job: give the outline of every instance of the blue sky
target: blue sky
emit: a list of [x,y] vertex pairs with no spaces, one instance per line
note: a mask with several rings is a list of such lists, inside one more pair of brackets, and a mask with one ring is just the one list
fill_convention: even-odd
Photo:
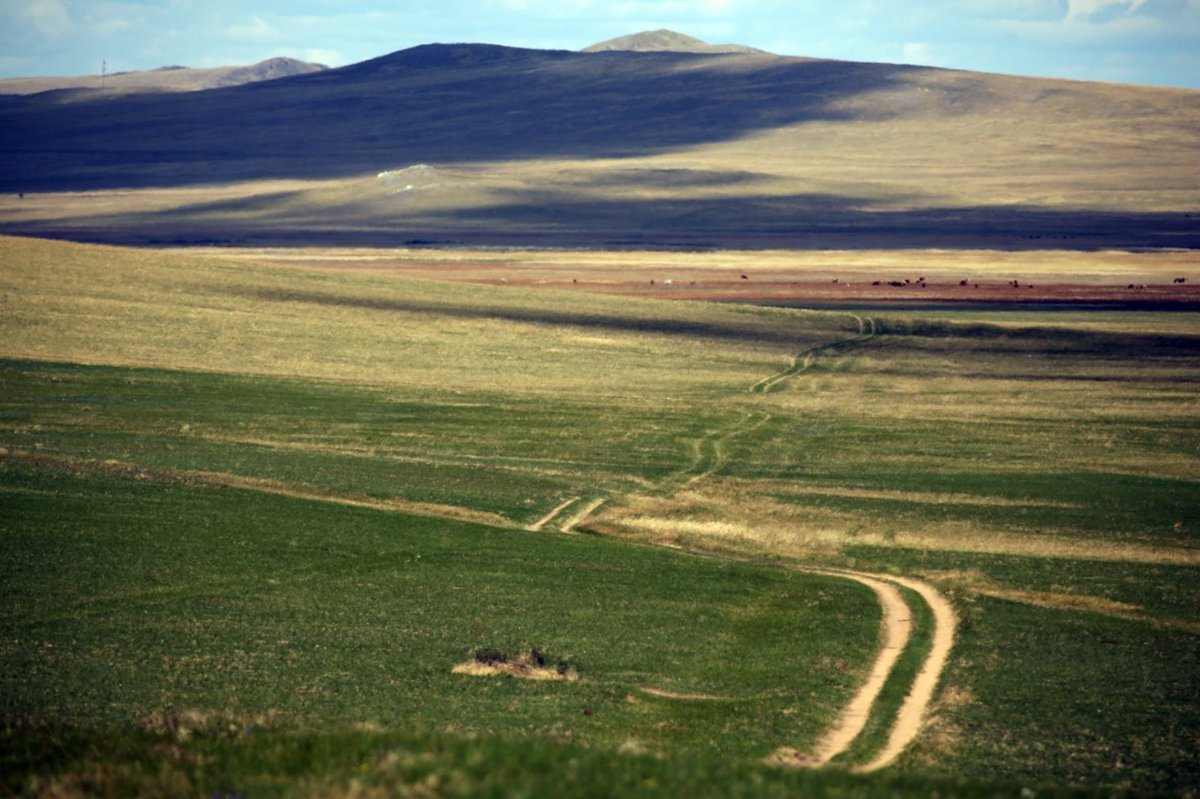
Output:
[[601,40],[641,30],[669,28],[712,42],[747,44],[778,53],[868,61],[909,63],[1016,74],[1154,84],[1200,88],[1200,0],[860,0],[440,0],[436,2],[360,0],[0,0],[0,77],[99,74],[103,61],[110,72],[178,64],[197,67],[252,63],[279,54],[340,66],[428,42],[483,42],[539,48],[577,49]]

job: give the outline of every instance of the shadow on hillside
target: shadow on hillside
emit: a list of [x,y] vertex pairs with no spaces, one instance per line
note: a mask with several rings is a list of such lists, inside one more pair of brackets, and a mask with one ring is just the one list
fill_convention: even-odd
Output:
[[0,192],[25,192],[183,185],[269,178],[327,178],[366,174],[420,162],[461,162],[562,157],[615,157],[640,155],[739,137],[756,131],[801,122],[847,118],[834,104],[858,94],[890,87],[915,67],[780,58],[660,53],[580,53],[526,50],[482,45],[426,45],[341,69],[242,86],[184,94],[0,96]]
[[[701,248],[765,249],[784,246],[789,249],[834,248],[858,249],[885,245],[895,249],[938,247],[999,249],[1200,248],[1200,214],[1181,212],[1124,212],[1017,205],[896,209],[876,207],[875,200],[830,194],[761,195],[699,199],[633,199],[573,201],[563,196],[548,196],[534,192],[524,197],[514,193],[509,204],[459,209],[444,216],[444,230],[503,230],[516,237],[522,229],[535,237],[552,230],[571,238],[586,239],[617,233],[632,245],[643,239]],[[594,243],[621,244],[613,240]]]
[[[509,192],[508,203],[436,210],[416,208],[409,217],[399,204],[393,212],[344,217],[331,208],[326,221],[294,221],[285,212],[290,193],[193,205],[153,214],[110,214],[41,223],[0,223],[0,233],[62,238],[108,244],[282,246],[470,246],[705,250],[828,249],[902,249],[1083,250],[1160,248],[1200,249],[1200,215],[1189,213],[1143,213],[1014,206],[948,207],[901,210],[877,207],[873,200],[829,194],[750,195],[696,199],[571,199],[567,192]],[[285,209],[276,214],[269,207],[277,199]]]
[[466,305],[451,305],[411,300],[400,300],[357,297],[311,292],[259,290],[238,293],[261,301],[287,303],[303,303],[401,313],[428,314],[438,317],[477,319],[494,319],[520,323],[577,327],[600,330],[676,336],[706,339],[795,345],[797,337],[795,331],[790,331],[772,320],[747,318],[746,320],[722,324],[679,319],[624,316],[595,313],[575,313],[542,308]]

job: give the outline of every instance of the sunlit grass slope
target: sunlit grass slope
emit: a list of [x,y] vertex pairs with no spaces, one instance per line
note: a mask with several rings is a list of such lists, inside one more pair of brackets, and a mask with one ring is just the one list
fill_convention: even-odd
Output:
[[568,294],[548,295],[428,282],[402,281],[373,274],[302,270],[198,260],[145,251],[98,248],[0,238],[0,288],[7,296],[2,330],[5,355],[27,358],[151,366],[348,381],[364,385],[401,386],[453,392],[500,391],[519,394],[577,394],[671,401],[679,392],[691,399],[719,396],[770,371],[791,351],[854,327],[848,316],[704,305],[677,305]]

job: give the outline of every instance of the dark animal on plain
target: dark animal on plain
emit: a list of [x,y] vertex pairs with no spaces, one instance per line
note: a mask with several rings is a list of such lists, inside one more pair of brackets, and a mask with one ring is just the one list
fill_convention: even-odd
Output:
[[1188,281],[1186,277],[1178,277],[1173,280],[1174,284],[1184,284]]

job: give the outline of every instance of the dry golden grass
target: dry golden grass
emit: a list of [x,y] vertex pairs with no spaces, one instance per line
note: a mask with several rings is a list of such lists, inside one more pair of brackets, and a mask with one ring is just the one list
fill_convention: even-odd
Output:
[[[640,398],[690,392],[707,382],[715,390],[733,391],[774,369],[791,345],[733,338],[714,348],[701,337],[638,331],[639,320],[657,325],[703,325],[721,335],[722,325],[742,326],[747,316],[739,311],[571,295],[539,295],[411,280],[398,275],[282,267],[123,249],[1,238],[0,291],[7,297],[0,329],[7,357],[175,368],[351,381],[366,384],[542,394],[562,392],[603,393]],[[785,324],[796,315],[765,309],[756,313],[768,331],[774,318]],[[663,366],[687,363],[688,370]]]
[[1003,497],[941,492],[873,490],[830,485],[811,484],[779,483],[772,481],[759,481],[763,489],[772,491],[778,495],[796,495],[829,496],[897,501],[925,505],[967,505],[985,507],[1047,507],[1064,508],[1079,507],[1072,503],[1027,499],[1009,499]]
[[767,482],[714,479],[702,486],[666,499],[643,495],[631,496],[605,506],[590,526],[621,536],[662,545],[741,550],[794,558],[819,558],[837,554],[845,547],[862,545],[930,551],[1009,555],[1091,561],[1200,565],[1200,549],[1127,540],[1108,540],[1051,531],[1015,529],[1002,523],[928,520],[891,522],[853,512],[787,503],[775,500]]
[[1037,607],[1099,614],[1183,631],[1200,635],[1200,623],[1150,614],[1142,606],[1098,596],[1075,592],[1047,591],[1011,588],[999,584],[978,570],[954,570],[950,571],[930,571],[923,573],[924,578],[964,596],[985,596]]

